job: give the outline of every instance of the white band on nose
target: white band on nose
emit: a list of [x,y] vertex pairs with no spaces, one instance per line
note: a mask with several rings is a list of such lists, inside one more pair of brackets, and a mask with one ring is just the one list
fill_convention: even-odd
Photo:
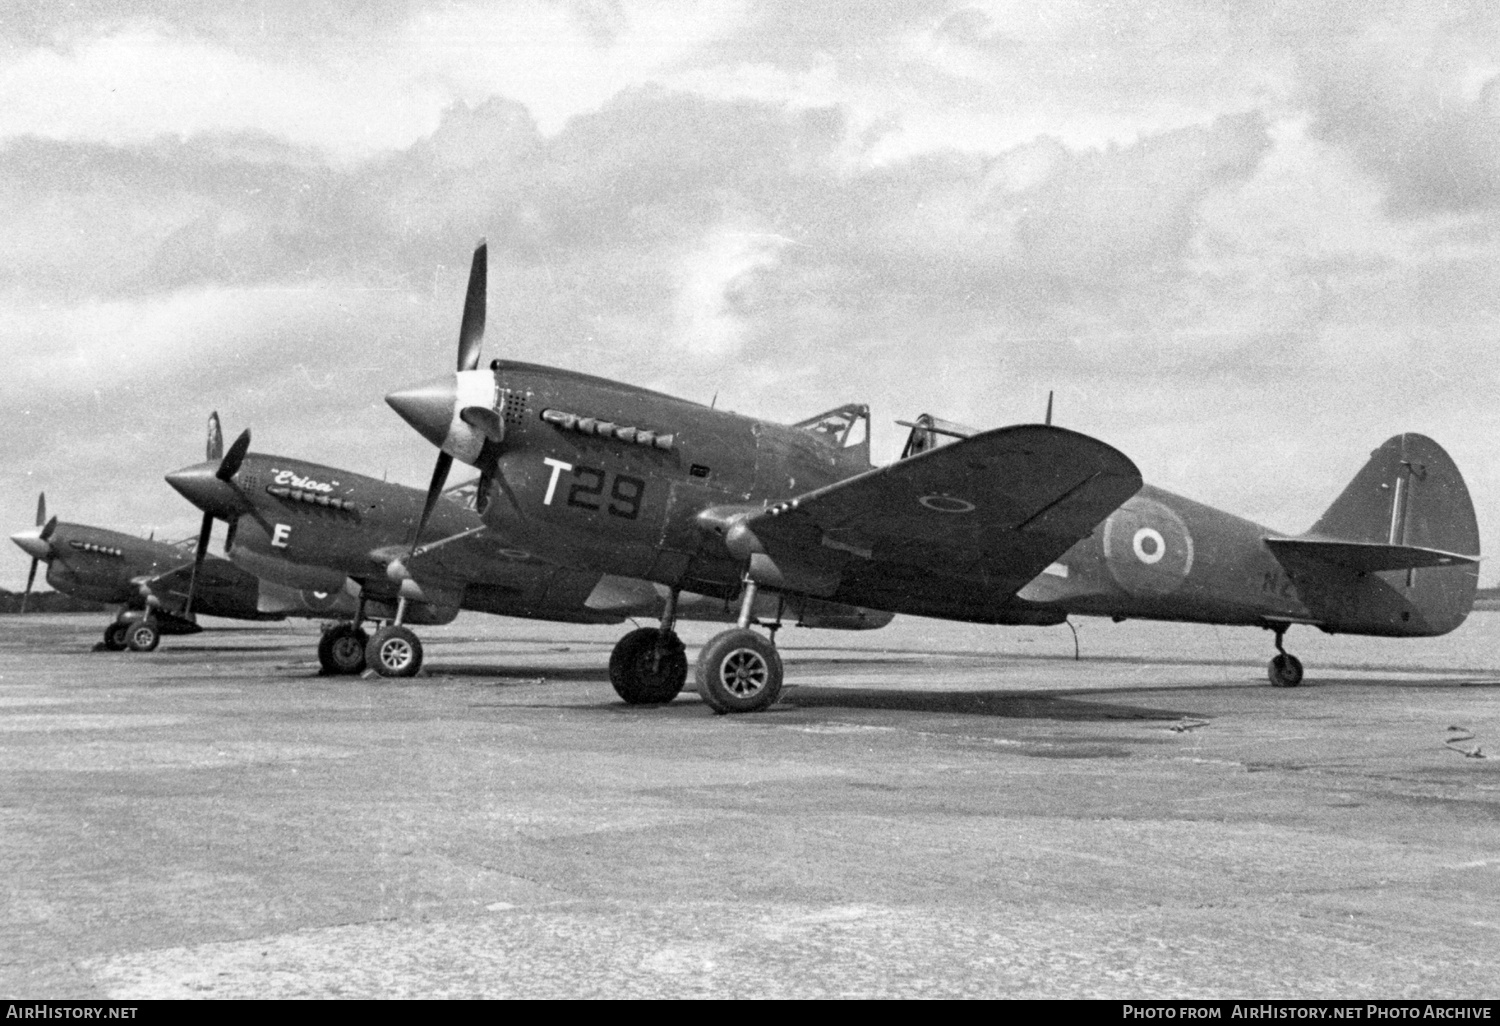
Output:
[[472,465],[477,462],[485,440],[485,435],[462,420],[459,415],[463,409],[474,406],[493,410],[497,404],[498,394],[493,370],[460,371],[456,374],[455,401],[449,430],[442,446],[443,450],[462,462]]

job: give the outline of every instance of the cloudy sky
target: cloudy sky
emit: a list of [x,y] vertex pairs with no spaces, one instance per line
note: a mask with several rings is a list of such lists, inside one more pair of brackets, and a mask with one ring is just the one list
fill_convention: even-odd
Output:
[[[891,421],[925,411],[984,427],[1037,419],[1055,389],[1059,423],[1100,436],[1134,457],[1150,482],[1286,531],[1305,531],[1379,443],[1402,430],[1435,436],[1466,471],[1489,552],[1499,552],[1500,20],[1492,0],[877,0],[820,4],[801,0],[527,0],[471,4],[430,0],[7,0],[0,9],[0,505],[8,532],[31,524],[39,489],[61,518],[146,533],[191,535],[198,519],[160,475],[202,457],[204,416],[218,408],[229,435],[251,425],[256,446],[424,486],[435,452],[383,405],[383,393],[452,369],[468,256],[480,236],[491,242],[487,353],[595,372],[770,418],[794,420],[848,400],[873,404],[877,457],[893,458],[904,432]],[[18,550],[0,564],[0,587],[23,586],[27,562]]]

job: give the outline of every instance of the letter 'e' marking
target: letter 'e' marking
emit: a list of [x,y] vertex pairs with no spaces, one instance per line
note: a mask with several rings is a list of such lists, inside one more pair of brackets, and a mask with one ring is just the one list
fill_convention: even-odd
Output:
[[272,534],[271,543],[272,547],[281,548],[287,548],[289,545],[289,535],[291,530],[291,526],[287,524],[277,523]]
[[574,465],[548,457],[544,457],[543,462],[553,468],[544,499],[544,505],[551,505],[555,494],[556,488],[561,472],[565,470],[571,471]]

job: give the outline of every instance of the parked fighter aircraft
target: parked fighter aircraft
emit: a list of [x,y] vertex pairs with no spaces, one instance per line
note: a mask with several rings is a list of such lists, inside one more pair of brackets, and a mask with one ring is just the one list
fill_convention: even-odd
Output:
[[[751,711],[773,703],[783,672],[774,646],[748,629],[760,588],[899,612],[995,624],[1060,623],[1068,611],[1262,625],[1276,634],[1272,681],[1285,687],[1301,682],[1301,666],[1281,645],[1287,627],[1302,622],[1333,632],[1397,635],[1441,634],[1461,621],[1473,596],[1478,544],[1471,503],[1456,468],[1436,444],[1418,435],[1400,436],[1381,448],[1312,532],[1294,539],[1156,489],[1146,490],[1132,461],[1102,442],[1050,425],[1021,426],[954,436],[946,446],[909,443],[907,459],[870,470],[866,450],[843,445],[851,434],[824,438],[576,372],[501,360],[477,371],[484,320],[486,261],[483,243],[475,254],[461,332],[457,375],[388,395],[388,404],[441,450],[428,498],[434,502],[454,457],[481,469],[479,505],[487,523],[529,548],[561,562],[742,600],[739,624],[702,648],[696,668],[700,696],[718,711]],[[1084,587],[1050,595],[1051,577]],[[1093,563],[1079,557],[1096,544]]]
[[[774,701],[781,687],[782,664],[773,644],[751,630],[759,589],[893,611],[994,622],[1031,622],[1015,609],[1014,594],[1139,488],[1140,476],[1130,460],[1102,442],[1057,427],[1031,426],[991,431],[877,470],[869,463],[868,410],[848,407],[808,425],[777,425],[574,372],[506,361],[476,371],[484,320],[486,249],[476,250],[461,331],[457,377],[387,397],[400,414],[441,449],[428,498],[435,503],[454,457],[480,467],[478,506],[486,522],[516,543],[566,565],[657,581],[676,593],[689,589],[741,602],[736,627],[712,639],[698,657],[699,696],[719,711],[759,709]],[[679,645],[668,615],[653,640],[661,648]]]
[[269,584],[221,559],[205,562],[194,583],[194,561],[191,549],[105,529],[69,523],[46,517],[44,494],[38,502],[37,527],[10,535],[13,541],[33,558],[25,593],[30,594],[38,563],[47,563],[46,581],[56,590],[81,599],[119,604],[121,608],[103,634],[106,649],[148,651],[156,648],[162,635],[200,632],[196,614],[251,620],[280,620],[289,615],[331,616],[337,613],[341,595],[319,596]]
[[[167,482],[205,512],[205,525],[217,517],[232,524],[226,554],[240,568],[287,587],[344,592],[358,597],[354,618],[326,631],[319,649],[320,662],[328,673],[358,673],[368,665],[384,676],[411,676],[422,666],[420,639],[405,625],[447,623],[463,609],[509,616],[582,623],[619,623],[628,617],[661,615],[669,589],[645,581],[572,570],[542,560],[486,528],[474,505],[474,485],[459,485],[429,507],[425,544],[413,544],[414,530],[425,509],[422,491],[342,470],[285,457],[250,453],[248,429],[224,457],[167,474]],[[683,685],[687,659],[680,643],[661,662],[681,666],[681,673],[663,672],[655,664],[656,632],[642,631],[611,664],[611,678],[620,696],[632,704],[671,701]],[[785,602],[785,613],[806,626],[861,630],[885,625],[892,615],[794,595]],[[720,599],[686,593],[674,607],[677,618],[731,621],[735,612]],[[775,596],[765,595],[757,611],[767,617],[778,614]],[[621,663],[652,662],[641,674],[622,674]],[[387,621],[370,636],[361,627],[366,620]]]

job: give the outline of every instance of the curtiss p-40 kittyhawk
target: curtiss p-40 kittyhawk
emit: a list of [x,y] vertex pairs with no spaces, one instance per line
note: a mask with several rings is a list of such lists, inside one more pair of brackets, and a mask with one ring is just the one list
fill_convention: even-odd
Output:
[[26,589],[29,597],[39,563],[47,563],[46,581],[56,590],[79,599],[120,605],[119,612],[103,633],[105,649],[148,651],[156,648],[162,635],[198,633],[198,614],[244,620],[279,620],[291,615],[322,617],[351,613],[353,603],[341,593],[318,594],[285,588],[260,579],[222,559],[197,560],[187,544],[171,544],[92,526],[62,522],[46,515],[44,495],[38,502],[37,527],[12,534],[11,539],[32,558]]
[[[166,481],[204,512],[206,526],[216,517],[232,525],[225,553],[241,569],[286,587],[334,591],[357,598],[354,617],[326,629],[319,647],[320,662],[327,673],[358,673],[368,666],[383,676],[412,676],[423,664],[423,647],[410,626],[448,623],[462,610],[563,622],[613,624],[629,618],[660,616],[671,594],[663,585],[590,571],[577,571],[542,560],[487,527],[475,509],[473,484],[453,487],[429,506],[420,490],[297,459],[250,452],[247,429],[224,457],[169,473]],[[681,644],[658,656],[655,630],[635,631],[610,666],[616,691],[630,703],[657,703],[673,699],[683,685],[687,660]],[[781,611],[804,626],[866,630],[888,624],[892,615],[794,595],[778,611],[775,596],[766,595],[758,612],[769,617]],[[684,593],[673,609],[678,618],[725,621],[734,613],[721,599]],[[380,624],[371,636],[362,627],[368,620]],[[425,533],[414,541],[418,520],[424,520]],[[639,673],[621,669],[640,664]]]
[[1258,625],[1275,632],[1274,684],[1300,684],[1303,669],[1281,644],[1289,626],[1305,623],[1332,632],[1406,636],[1444,633],[1463,619],[1474,595],[1478,542],[1472,506],[1458,471],[1436,443],[1419,435],[1401,435],[1381,447],[1310,533],[1293,538],[1158,489],[1146,489],[1133,462],[1102,441],[1047,424],[948,434],[945,445],[932,444],[932,425],[914,429],[903,460],[875,469],[850,432],[817,433],[713,409],[662,394],[566,370],[497,359],[480,370],[487,252],[481,243],[472,266],[455,375],[387,396],[387,403],[440,450],[430,495],[435,495],[455,458],[480,469],[478,509],[498,532],[562,564],[636,577],[740,601],[738,624],[703,646],[695,668],[700,697],[718,712],[760,710],[776,700],[783,670],[773,643],[750,629],[762,590],[897,612],[993,624],[1060,624],[1069,611]]
[[[1036,425],[989,431],[878,469],[869,460],[868,409],[850,406],[798,425],[775,424],[583,374],[505,360],[479,371],[487,255],[482,244],[475,254],[460,339],[457,377],[388,396],[388,403],[441,449],[431,487],[437,494],[455,457],[480,469],[478,508],[497,533],[564,565],[660,582],[674,595],[688,590],[739,602],[735,627],[713,638],[700,652],[696,673],[699,696],[718,711],[748,711],[772,704],[781,689],[782,663],[772,641],[751,629],[761,594],[818,599],[870,608],[1002,623],[1034,622],[1014,599],[1019,590],[1142,486],[1131,460],[1102,442],[1065,429]],[[677,646],[669,611],[656,635],[658,646]]]

